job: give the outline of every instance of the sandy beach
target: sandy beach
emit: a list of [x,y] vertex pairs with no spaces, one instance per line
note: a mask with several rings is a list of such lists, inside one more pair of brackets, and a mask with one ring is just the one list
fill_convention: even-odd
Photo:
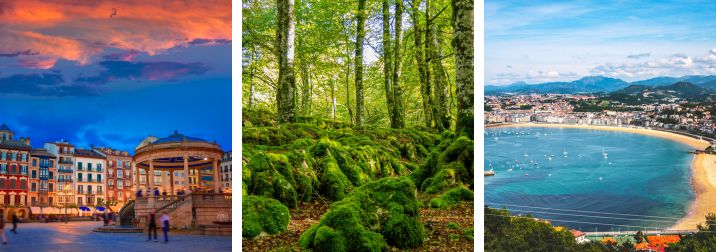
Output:
[[[698,223],[704,223],[706,213],[716,213],[716,181],[716,155],[701,154],[697,154],[694,158],[691,165],[692,173],[691,183],[696,195],[695,199],[692,203],[686,216],[679,220],[672,228],[676,230],[695,230]],[[617,131],[641,134],[668,139],[686,144],[698,150],[703,150],[710,145],[708,141],[698,139],[683,135],[663,131],[640,128],[633,128],[610,126],[576,125],[562,124],[518,123],[520,124],[506,124],[491,127],[536,127],[559,128],[573,128]]]

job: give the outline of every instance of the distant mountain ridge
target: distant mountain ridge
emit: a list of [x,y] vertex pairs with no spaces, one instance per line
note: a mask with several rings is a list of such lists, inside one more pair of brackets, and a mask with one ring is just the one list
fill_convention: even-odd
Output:
[[634,84],[622,89],[610,93],[610,97],[624,97],[628,96],[637,97],[646,101],[649,100],[669,98],[678,98],[688,100],[707,100],[712,101],[716,96],[716,90],[707,88],[684,81],[679,81],[679,82],[669,85],[654,86]]
[[570,82],[551,82],[535,84],[528,84],[524,82],[518,82],[505,86],[485,85],[485,95],[518,94],[527,94],[531,93],[544,94],[548,93],[565,94],[593,93],[602,92],[611,93],[629,87],[633,85],[649,87],[666,86],[682,82],[692,84],[696,86],[716,91],[716,75],[690,75],[679,77],[657,77],[639,81],[629,82],[620,79],[601,76],[589,76]]

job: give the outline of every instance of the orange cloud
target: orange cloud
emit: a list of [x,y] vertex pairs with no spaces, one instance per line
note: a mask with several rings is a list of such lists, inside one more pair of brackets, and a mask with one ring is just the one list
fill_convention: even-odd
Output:
[[[231,0],[164,1],[126,0],[99,0],[95,1],[69,0],[46,1],[40,0],[24,0],[0,3],[0,23],[4,24],[0,29],[0,53],[4,53],[30,50],[39,54],[33,60],[24,59],[35,63],[40,56],[45,63],[42,68],[47,67],[49,62],[55,62],[60,59],[75,62],[79,64],[87,64],[107,49],[114,48],[129,51],[143,52],[151,55],[160,54],[172,48],[187,46],[195,39],[224,40],[231,40]],[[18,60],[22,63],[22,55]]]

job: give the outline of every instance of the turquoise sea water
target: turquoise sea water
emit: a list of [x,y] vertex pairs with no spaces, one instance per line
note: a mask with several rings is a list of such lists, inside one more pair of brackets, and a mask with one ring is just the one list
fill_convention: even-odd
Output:
[[603,231],[633,229],[645,229],[630,226],[664,228],[675,224],[677,220],[685,215],[694,196],[690,183],[692,154],[688,153],[692,148],[684,144],[661,138],[631,133],[583,129],[553,128],[487,128],[485,134],[485,170],[493,169],[497,175],[485,178],[485,201],[488,206],[509,209],[516,214],[531,214],[536,217],[554,220],[553,224],[566,226],[586,231]]

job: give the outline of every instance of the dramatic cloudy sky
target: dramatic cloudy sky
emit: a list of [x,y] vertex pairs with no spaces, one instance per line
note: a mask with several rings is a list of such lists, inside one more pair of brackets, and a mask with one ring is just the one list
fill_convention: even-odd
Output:
[[226,150],[231,150],[231,2],[227,0],[176,1],[112,0],[25,0],[21,1],[0,1],[0,123],[4,122],[20,136],[29,136],[33,146],[40,147],[44,142],[67,139],[81,147],[91,145],[108,146],[133,152],[136,145],[147,135],[163,137],[177,130],[188,135],[216,141]]
[[629,81],[645,79],[656,76],[678,76],[694,74],[716,74],[716,13],[716,1],[632,1],[628,0],[614,1],[595,0],[591,1],[531,1],[485,0],[485,29],[486,84],[495,86],[520,81],[531,83],[572,80],[588,75],[601,75],[625,79]]

